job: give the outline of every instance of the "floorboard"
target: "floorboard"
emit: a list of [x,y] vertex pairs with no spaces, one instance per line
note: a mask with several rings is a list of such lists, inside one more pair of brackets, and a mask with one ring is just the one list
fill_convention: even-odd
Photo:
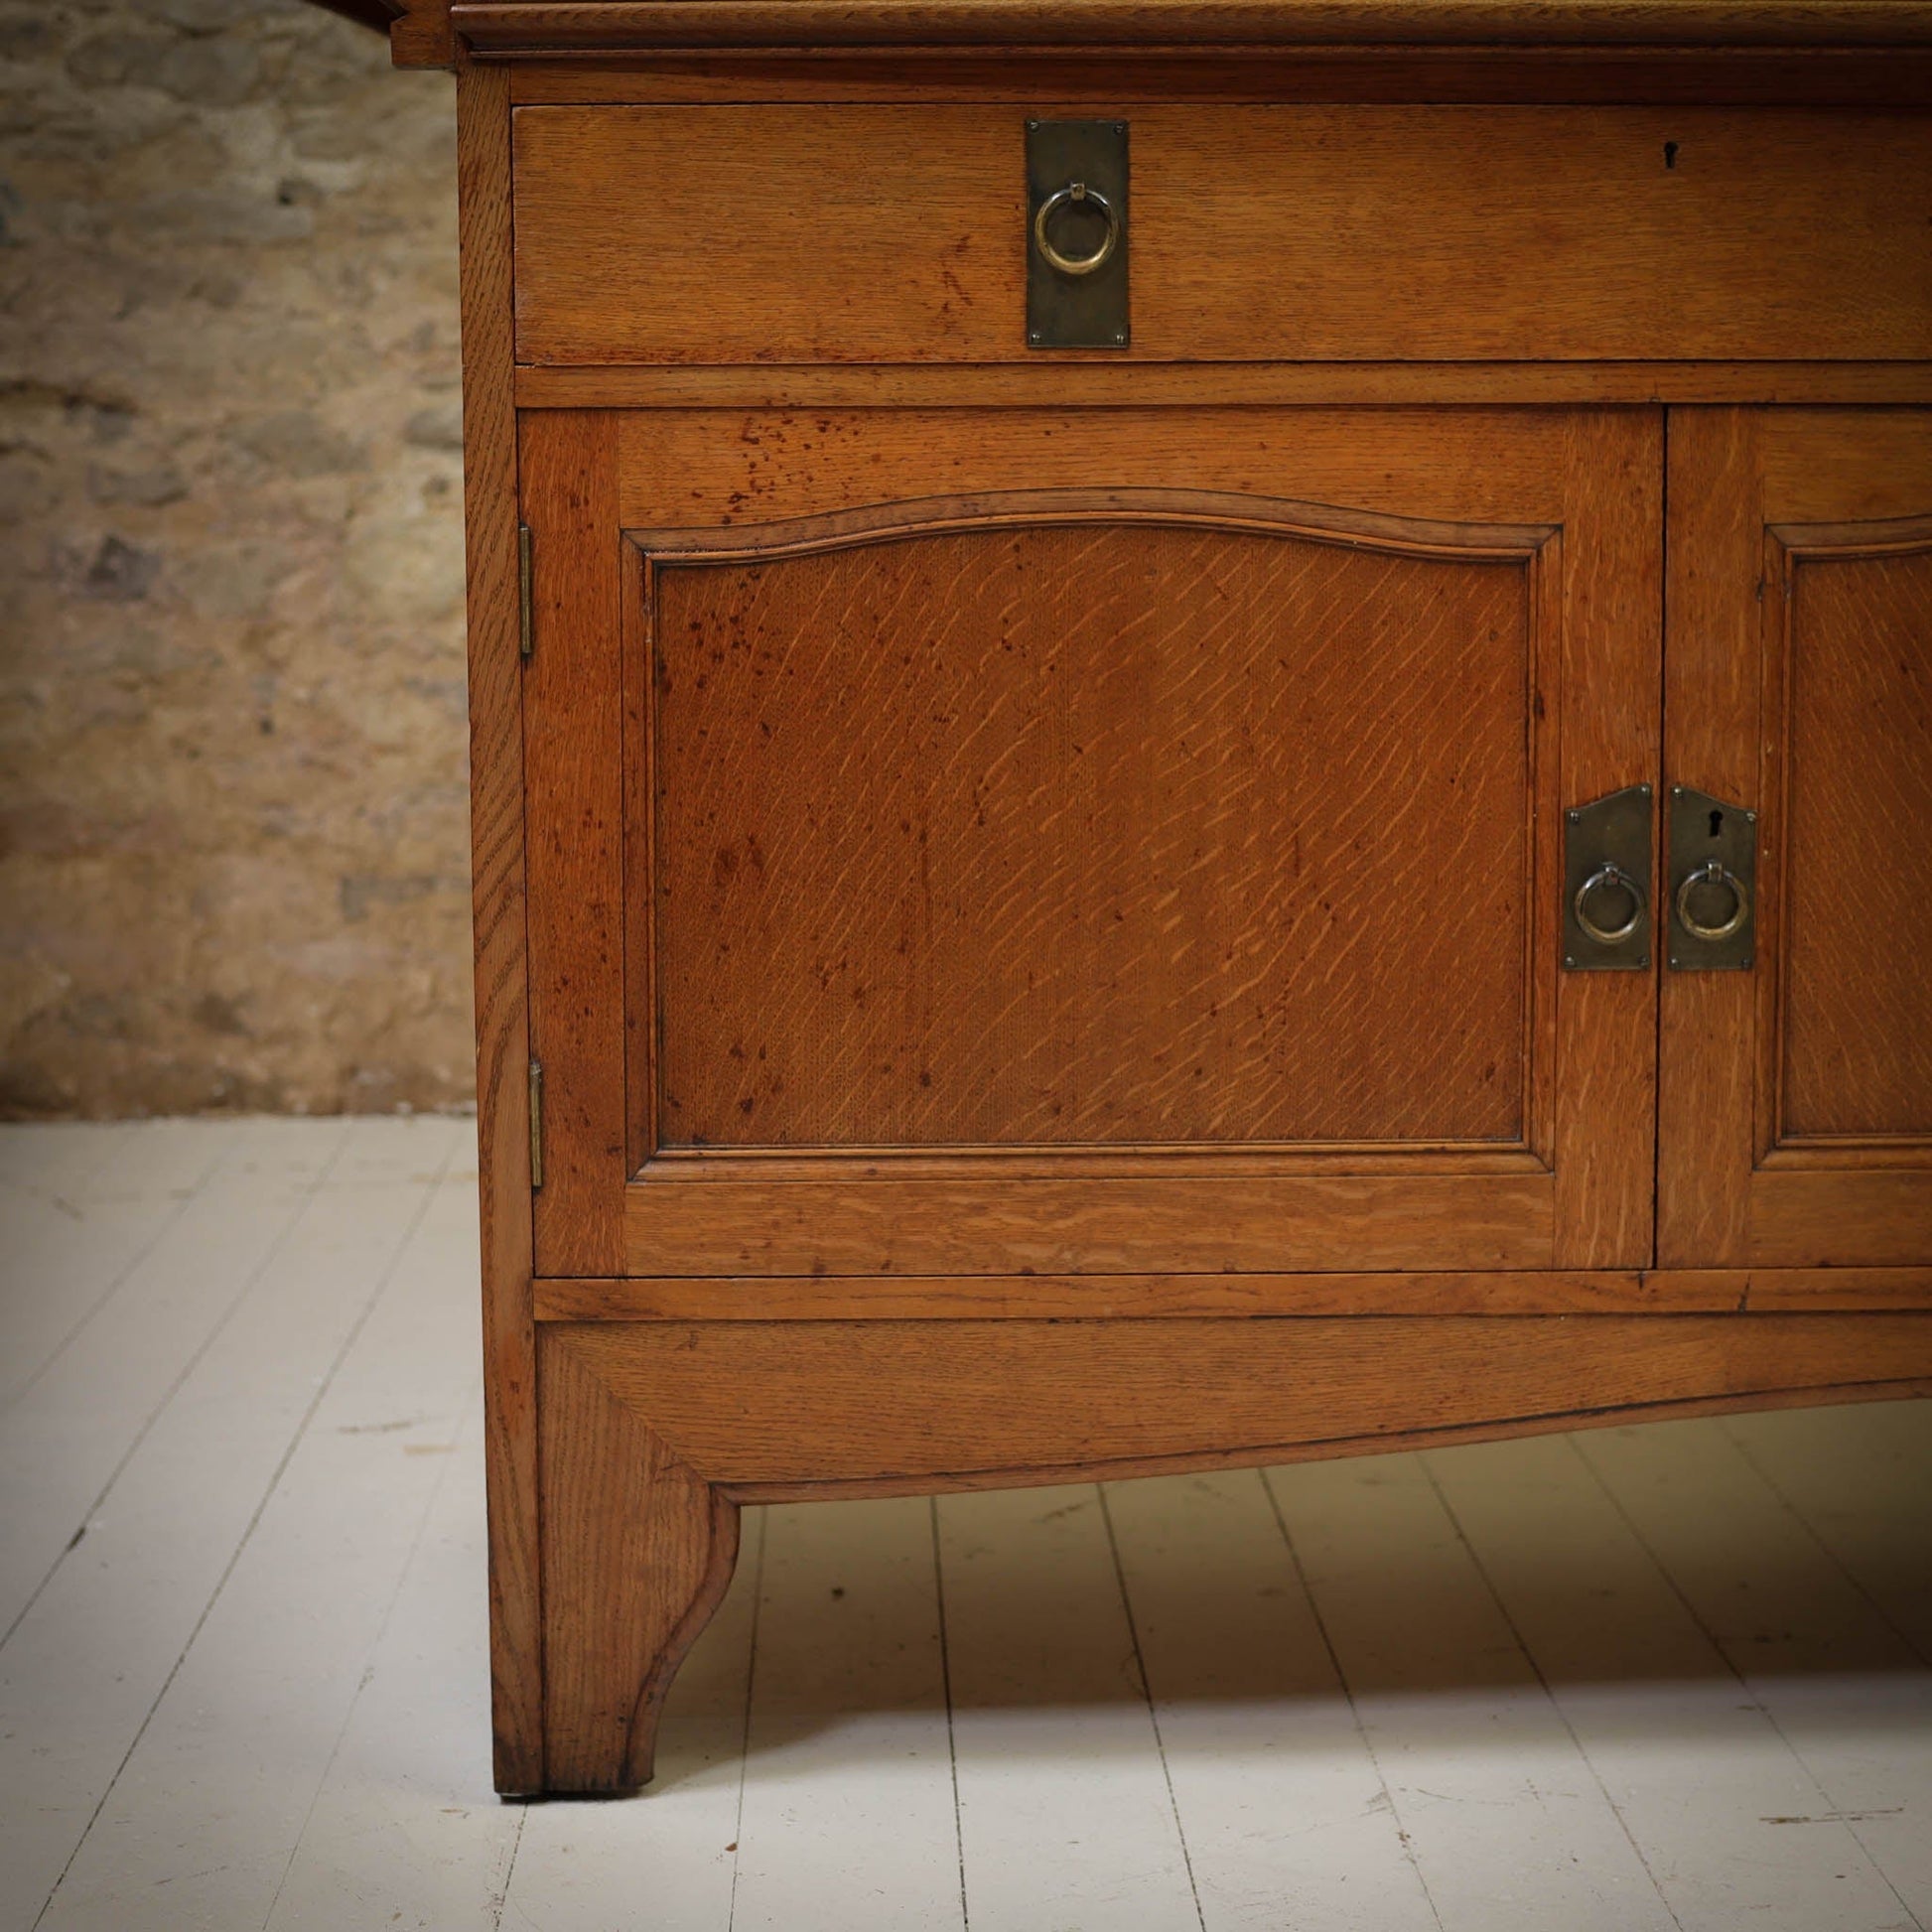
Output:
[[1699,1421],[1577,1438],[1579,1450],[1672,1582],[1688,1609],[1802,1763],[1815,1791],[1808,1803],[1774,1816],[1777,1829],[1799,1836],[1848,1834],[1863,1861],[1824,1860],[1844,1874],[1844,1887],[1871,1893],[1874,1880],[1892,1894],[1888,1904],[1847,1904],[1832,1922],[1849,1928],[1864,1923],[1926,1927],[1932,1916],[1932,1672],[1763,1479],[1716,1421]]
[[1340,1684],[1335,1664],[1259,1471],[1243,1471],[1166,1480],[1108,1484],[1105,1493],[1159,1733],[1207,1932],[1290,1923],[1346,1932],[1427,1932],[1438,1923],[1416,1866],[1406,1850],[1387,1787]]
[[422,1530],[284,1874],[266,1923],[277,1932],[346,1925],[465,1932],[497,1926],[525,1811],[496,1802],[482,1772],[488,1746],[487,1668],[482,1458],[476,1451],[480,1382],[439,1472]]
[[1107,1927],[1112,1932],[1180,1932],[1201,1922],[1097,1486],[1079,1485],[940,1498],[937,1511],[967,1921],[973,1932],[1063,1932],[1067,1926]]
[[742,1932],[962,1932],[959,1860],[938,1609],[932,1506],[927,1498],[771,1507],[765,1523],[759,1644],[747,1744],[733,1927]]
[[0,1133],[0,1197],[6,1224],[5,1273],[14,1290],[0,1300],[0,1412],[11,1406],[121,1289],[131,1269],[179,1214],[241,1132],[236,1122],[211,1123],[77,1123],[35,1129],[15,1127]]
[[[0,1518],[8,1527],[0,1553],[0,1641],[51,1576],[70,1541],[85,1530],[91,1512],[201,1353],[261,1278],[348,1138],[345,1122],[257,1123],[231,1143],[225,1156],[137,1263],[117,1293],[112,1317],[91,1320],[0,1418]],[[31,1296],[45,1291],[34,1279],[15,1280],[13,1293]]]
[[1574,1932],[1668,1932],[1674,1923],[1637,1847],[1526,1655],[1417,1456],[1393,1455],[1270,1470],[1268,1479],[1432,1903],[1445,1932],[1532,1932],[1559,1925]]
[[1723,1430],[1798,1521],[1924,1662],[1932,1666],[1932,1501],[1925,1480],[1932,1463],[1932,1402],[1891,1402],[1770,1416],[1725,1418]]

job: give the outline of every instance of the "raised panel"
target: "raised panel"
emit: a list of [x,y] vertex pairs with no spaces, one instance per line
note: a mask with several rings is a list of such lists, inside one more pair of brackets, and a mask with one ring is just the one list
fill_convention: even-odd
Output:
[[1544,529],[1456,530],[1204,497],[1076,499],[1047,494],[897,509],[806,531],[770,525],[694,555],[649,537],[656,876],[652,888],[659,1045],[654,1144],[672,1148],[1526,1144],[1530,1136],[1530,685]]
[[1773,1146],[1932,1140],[1932,519],[1895,530],[1782,531],[1773,536],[1786,600],[1779,859],[1782,868]]

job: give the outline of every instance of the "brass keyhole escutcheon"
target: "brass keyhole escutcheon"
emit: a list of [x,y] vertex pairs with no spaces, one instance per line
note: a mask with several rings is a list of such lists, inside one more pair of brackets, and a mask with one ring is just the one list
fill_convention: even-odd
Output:
[[[1678,890],[1675,900],[1677,915],[1685,930],[1701,941],[1715,943],[1727,939],[1740,929],[1749,914],[1749,893],[1742,881],[1719,861],[1711,860],[1686,874]],[[1694,897],[1701,890],[1706,893],[1725,892],[1729,895],[1729,912],[1718,921],[1700,920],[1693,911]]]
[[1755,809],[1682,785],[1671,786],[1668,843],[1669,966],[1675,971],[1749,971],[1754,963],[1755,876],[1757,816]]

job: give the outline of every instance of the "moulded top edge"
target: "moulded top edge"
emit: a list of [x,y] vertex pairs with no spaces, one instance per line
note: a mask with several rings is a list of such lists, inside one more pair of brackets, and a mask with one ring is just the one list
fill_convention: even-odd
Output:
[[1421,51],[1501,48],[1685,50],[1932,46],[1932,4],[1927,0],[320,0],[345,12],[395,6],[405,14],[392,35],[399,63],[428,65],[457,39],[487,55],[760,48],[1155,47],[1401,48]]

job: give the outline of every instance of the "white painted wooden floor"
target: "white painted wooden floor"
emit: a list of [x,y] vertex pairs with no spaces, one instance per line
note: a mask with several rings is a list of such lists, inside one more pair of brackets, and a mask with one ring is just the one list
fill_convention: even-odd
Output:
[[751,1512],[737,1586],[676,1686],[654,1790],[628,1802],[500,1806],[488,1791],[472,1135],[468,1122],[198,1122],[0,1130],[0,1932],[272,1927],[833,1932],[1179,1932],[1238,1928],[1854,1932],[1932,1926],[1932,1403],[1679,1424],[1225,1476]]

